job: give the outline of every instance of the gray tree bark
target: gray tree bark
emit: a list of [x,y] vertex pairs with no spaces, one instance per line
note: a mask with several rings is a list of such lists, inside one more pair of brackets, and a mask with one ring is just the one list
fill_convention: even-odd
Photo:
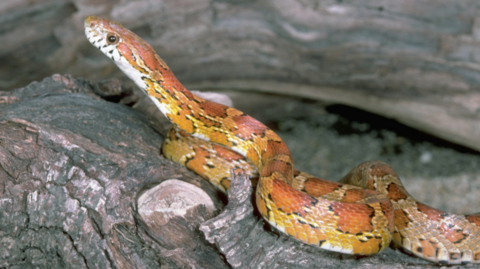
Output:
[[[69,76],[56,75],[41,82],[4,94],[2,100],[9,100],[0,106],[0,267],[13,268],[150,268],[208,268],[212,262],[219,268],[227,268],[227,264],[215,248],[204,239],[198,229],[199,224],[212,217],[223,207],[216,190],[211,186],[185,169],[166,160],[158,154],[162,138],[149,124],[143,115],[125,106],[103,101],[94,91],[100,89],[82,79],[76,80]],[[167,196],[158,196],[151,192],[152,188],[170,182],[173,177],[182,184],[182,190],[189,186],[189,198],[196,203],[173,205]],[[157,206],[152,208],[148,196],[156,198]],[[164,222],[151,222],[151,216],[160,217]],[[157,211],[172,214],[163,218]],[[114,89],[119,83],[107,83]],[[161,225],[163,233],[159,233],[157,225]]]
[[67,76],[55,75],[39,83],[1,94],[0,117],[0,267],[13,268],[276,268],[375,268],[396,267],[420,268],[431,263],[389,249],[372,257],[344,255],[325,251],[302,244],[270,228],[255,212],[251,184],[243,174],[235,175],[228,196],[228,206],[224,196],[205,181],[183,168],[164,159],[158,152],[163,138],[155,129],[163,129],[137,111],[123,105],[108,102],[99,97],[110,98],[131,94],[115,80],[94,84]]
[[226,197],[206,182],[185,169],[164,159],[158,152],[163,138],[155,129],[162,129],[142,114],[126,106],[108,102],[99,97],[109,98],[130,94],[115,80],[94,84],[67,76],[55,75],[38,83],[33,83],[26,87],[1,94],[0,119],[0,267],[13,268],[279,268],[348,268],[397,267],[408,264],[408,268],[420,268],[430,263],[388,249],[379,255],[365,257],[337,254],[302,244],[272,229],[255,212],[251,184],[243,174],[234,176],[226,207]]

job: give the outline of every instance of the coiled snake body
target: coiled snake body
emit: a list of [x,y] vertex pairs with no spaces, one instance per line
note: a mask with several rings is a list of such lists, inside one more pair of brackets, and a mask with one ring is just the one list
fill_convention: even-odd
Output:
[[256,120],[238,110],[195,96],[182,86],[165,63],[145,41],[115,22],[89,15],[85,21],[85,33],[90,42],[116,63],[118,67],[142,89],[162,112],[175,126],[165,140],[163,151],[165,156],[190,168],[223,190],[228,190],[230,169],[235,168],[243,169],[250,176],[259,178],[256,190],[256,204],[263,218],[279,230],[301,241],[328,250],[351,254],[369,255],[377,253],[387,247],[392,239],[398,245],[417,256],[435,262],[454,264],[467,263],[480,263],[480,215],[457,215],[432,208],[417,201],[407,193],[395,172],[387,164],[380,162],[368,162],[360,164],[343,179],[354,186],[320,179],[294,169],[290,151],[278,135]]

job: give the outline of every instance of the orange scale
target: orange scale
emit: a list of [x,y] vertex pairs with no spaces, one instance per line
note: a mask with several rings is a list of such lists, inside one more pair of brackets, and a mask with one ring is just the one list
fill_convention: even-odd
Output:
[[348,215],[346,217],[345,215],[345,220],[348,221],[354,222],[358,220],[360,218],[361,218],[360,214],[358,212],[352,213],[354,214],[349,214],[348,210],[343,213]]
[[336,236],[336,233],[333,233],[332,230],[329,229],[329,230],[324,231],[326,236],[329,241],[333,241]]
[[316,230],[312,230],[314,231],[310,234],[309,235],[309,236],[314,237],[320,240],[320,238],[324,237],[323,236],[323,233],[321,232],[317,229]]
[[317,219],[313,218],[312,219],[312,214],[308,214],[310,215],[305,216],[305,220],[310,223],[315,223],[319,224],[318,223]]
[[314,230],[309,224],[302,224],[302,226],[304,230],[307,234],[311,234],[315,231]]
[[281,213],[280,214],[282,221],[282,223],[293,223],[291,224],[293,227],[294,223],[293,225],[294,220],[290,218],[292,217],[285,214]]
[[344,234],[340,234],[336,236],[338,237],[337,238],[339,242],[343,245],[350,245],[350,243],[349,236]]
[[373,249],[370,239],[369,241],[364,243],[363,246],[363,250],[362,254],[365,255],[369,255],[373,253]]
[[480,227],[480,213],[476,213],[471,215],[466,216],[467,220],[472,223],[479,227]]
[[361,254],[365,253],[364,252],[364,250],[363,246],[357,246],[359,247],[354,247],[353,250],[353,254],[358,254],[356,255]]
[[[304,188],[310,196],[319,197],[326,194],[330,193],[339,188],[341,185],[340,183],[332,182],[328,181],[308,175],[303,175],[308,178],[304,183]],[[296,171],[297,174],[300,171]]]
[[310,227],[310,229],[306,230],[306,232],[309,238],[310,237],[317,237],[317,229],[314,229]]
[[293,226],[297,232],[303,232],[304,230],[303,226],[297,221],[293,221],[292,224],[293,222]]
[[351,203],[356,202],[366,197],[370,196],[375,193],[374,191],[359,189],[349,189],[351,190],[347,190],[342,198],[342,202]]
[[456,228],[449,228],[446,224],[442,223],[440,226],[440,229],[443,230],[444,234],[444,235],[448,241],[453,242],[451,243],[464,239],[465,237],[465,235],[460,232],[458,232],[455,230],[454,229]]
[[210,153],[209,152],[199,147],[195,147],[197,148],[194,148],[195,153],[195,157],[186,163],[187,168],[188,168],[196,173],[200,175],[204,175],[205,173],[206,159],[204,158],[210,155]]
[[278,211],[277,211],[272,215],[274,215],[274,219],[277,224],[282,223],[283,223],[284,219],[283,220],[281,213],[280,215]]
[[380,250],[379,246],[381,242],[381,240],[378,240],[376,239],[372,242],[371,247],[371,251],[372,255],[374,253],[378,253]]
[[422,212],[430,219],[434,221],[440,221],[442,220],[442,216],[445,212],[442,211],[428,206],[421,203],[417,203],[417,205],[418,209]]
[[294,227],[286,227],[285,229],[285,233],[286,233],[291,236],[294,237],[296,237],[296,231]]
[[212,145],[212,146],[219,157],[228,161],[240,160],[244,160],[246,158],[244,157],[238,153],[231,150],[222,146],[215,144]]
[[295,226],[294,221],[289,218],[287,217],[289,216],[285,216],[284,220],[283,222],[285,227],[293,227]]
[[354,248],[363,247],[363,243],[362,242],[357,239],[359,238],[355,238],[356,240],[351,243]]
[[262,196],[258,195],[258,193],[257,191],[256,200],[257,208],[262,216],[266,217],[268,218],[267,214],[268,210],[266,206],[265,200],[260,197]]
[[425,256],[426,257],[435,257],[436,252],[436,248],[432,246],[432,244],[427,240],[422,240],[424,241],[420,241],[420,243],[422,247],[422,252]]
[[296,235],[296,239],[300,240],[304,242],[307,242],[307,235],[304,233],[297,233]]
[[355,236],[350,236],[348,237],[349,243],[352,247],[357,243],[360,243],[357,237]]
[[396,210],[394,214],[395,216],[394,220],[395,226],[397,229],[401,229],[402,230],[407,228],[408,227],[408,223],[410,222],[404,211],[400,210]]
[[311,206],[314,201],[311,197],[304,193],[296,191],[290,186],[286,183],[275,179],[272,183],[272,187],[273,189],[270,193],[273,201],[274,201],[278,208],[280,208],[286,213],[292,213],[297,212],[303,215],[307,214],[301,209],[306,206]]
[[320,242],[320,240],[315,236],[308,236],[307,238],[308,242],[307,243],[309,244],[318,246]]
[[319,231],[316,233],[316,237],[317,237],[319,241],[324,241],[328,240],[328,238],[326,234],[322,231],[323,232]]

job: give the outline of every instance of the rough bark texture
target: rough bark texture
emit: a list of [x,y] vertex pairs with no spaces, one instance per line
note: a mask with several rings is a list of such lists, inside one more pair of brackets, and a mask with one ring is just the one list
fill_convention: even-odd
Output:
[[[151,128],[142,114],[125,106],[107,102],[94,93],[96,87],[81,79],[76,80],[68,76],[55,75],[40,82],[3,94],[0,111],[0,267],[15,268],[149,268],[228,268],[227,264],[215,248],[204,239],[198,227],[204,220],[210,218],[224,206],[213,187],[183,168],[173,164],[159,155],[162,136]],[[201,191],[206,202],[190,203],[183,216],[166,219],[162,224],[165,229],[172,227],[183,232],[160,233],[138,207],[145,209],[144,204],[138,205],[139,197],[145,197],[149,189],[168,179],[182,180],[182,184],[189,184],[191,190]],[[159,200],[157,206],[173,212],[178,209]],[[119,83],[108,83],[112,89]]]
[[[11,90],[0,94],[0,267],[21,268],[35,267],[52,268],[236,268],[254,267],[275,268],[420,268],[431,264],[390,250],[372,257],[358,257],[331,253],[303,245],[271,230],[255,214],[250,202],[251,188],[241,176],[233,186],[226,212],[204,223],[223,208],[219,195],[211,186],[184,169],[170,163],[158,155],[162,133],[167,127],[158,110],[136,90],[121,89],[119,80],[131,84],[112,62],[88,43],[83,33],[83,19],[88,15],[97,15],[118,21],[147,40],[167,62],[182,82],[190,89],[247,90],[317,99],[329,104],[345,104],[383,115],[447,140],[480,150],[480,2],[476,0],[389,0],[359,1],[261,0],[253,1],[197,0],[166,1],[162,0],[123,1],[119,0],[16,0],[0,2],[0,90]],[[234,106],[241,109],[257,108],[255,117],[263,121],[276,120],[285,116],[321,113],[321,108],[308,106],[291,98],[233,93]],[[199,204],[163,198],[155,202],[157,192],[148,192],[171,178],[194,184],[189,187],[203,197],[205,192],[213,202],[215,211],[206,206],[203,198]],[[115,78],[119,79],[92,85],[86,81],[58,75],[20,89],[12,90],[53,73],[67,73],[97,80]],[[104,101],[109,100],[132,105],[148,117],[125,106]],[[465,180],[466,190],[475,190],[469,180]],[[422,190],[431,191],[431,185],[425,185]]]
[[353,106],[395,119],[405,124],[450,141],[479,150],[480,130],[480,64],[480,2],[476,0],[408,0],[340,1],[318,0],[269,0],[247,1],[189,0],[176,1],[150,0],[131,1],[109,0],[90,1],[86,0],[42,0],[38,1],[20,0],[0,2],[0,64],[0,88],[9,90],[56,72],[66,72],[91,79],[125,78],[111,62],[88,43],[83,34],[83,20],[86,15],[98,15],[118,21],[145,38],[168,63],[180,79],[192,89],[220,89],[253,90],[306,97]]
[[225,198],[209,184],[185,169],[166,160],[159,153],[161,136],[151,124],[144,115],[126,106],[104,101],[99,95],[113,98],[112,93],[127,95],[116,80],[93,85],[87,81],[66,76],[55,75],[40,82],[1,95],[0,118],[0,267],[17,268],[273,268],[421,268],[431,263],[389,249],[373,257],[365,257],[337,254],[302,244],[272,229],[254,212],[251,183],[241,174],[235,175],[228,197],[228,204],[223,212]]
[[223,212],[218,216],[202,224],[200,229],[211,243],[215,243],[219,248],[233,268],[356,268],[399,268],[407,264],[409,268],[421,268],[430,263],[396,253],[390,249],[373,256],[365,257],[333,253],[300,243],[276,231],[269,232],[268,227],[263,221],[255,217],[252,202],[252,185],[243,174],[232,175],[233,181],[228,195],[229,203]]

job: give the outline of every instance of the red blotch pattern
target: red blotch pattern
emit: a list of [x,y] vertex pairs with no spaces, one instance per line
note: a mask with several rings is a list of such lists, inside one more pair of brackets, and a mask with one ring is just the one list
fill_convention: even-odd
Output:
[[373,208],[365,204],[336,203],[332,203],[331,207],[335,213],[339,218],[337,224],[338,228],[344,232],[347,232],[351,234],[355,234],[365,232],[372,232],[375,228],[370,221],[372,214],[375,210]]
[[285,176],[288,176],[293,174],[293,169],[290,165],[285,163],[286,162],[276,160],[272,160],[266,164],[260,172],[260,176],[262,177],[266,177],[270,176],[275,173],[279,173]]
[[226,112],[228,107],[224,105],[206,100],[199,104],[199,107],[208,115],[214,117],[219,117],[224,118],[228,116]]
[[222,146],[215,144],[212,145],[216,153],[219,157],[224,159],[228,161],[241,160],[245,159],[245,157],[240,154],[226,148]]
[[277,180],[272,180],[272,190],[270,194],[273,202],[275,203],[276,207],[288,214],[296,213],[305,214],[302,208],[306,206],[312,206],[315,201],[313,198],[306,194],[295,190],[291,186],[284,182]]
[[421,203],[417,203],[418,209],[423,213],[430,219],[434,221],[439,221],[442,219],[442,215],[446,214],[443,211],[433,208]]
[[371,190],[361,189],[348,189],[350,190],[346,190],[344,195],[342,198],[341,202],[350,203],[351,203],[357,202],[368,197],[373,196],[377,194],[377,192]]
[[258,136],[262,136],[262,134],[269,128],[264,125],[251,117],[247,115],[238,115],[240,116],[236,116],[232,117],[233,122],[235,123],[236,127],[235,129],[231,130],[234,134],[243,139],[247,140],[252,138],[254,133]]
[[[342,186],[342,184],[325,180],[324,179],[316,178],[308,178],[304,183],[304,191],[310,195],[314,197],[319,197],[326,194],[330,193]],[[295,176],[299,175],[298,174],[297,172]]]
[[466,217],[469,222],[473,223],[478,227],[480,227],[480,213],[476,213],[476,214],[467,215]]
[[388,185],[388,198],[394,201],[405,199],[408,197],[408,194],[404,188],[394,183],[392,183]]

